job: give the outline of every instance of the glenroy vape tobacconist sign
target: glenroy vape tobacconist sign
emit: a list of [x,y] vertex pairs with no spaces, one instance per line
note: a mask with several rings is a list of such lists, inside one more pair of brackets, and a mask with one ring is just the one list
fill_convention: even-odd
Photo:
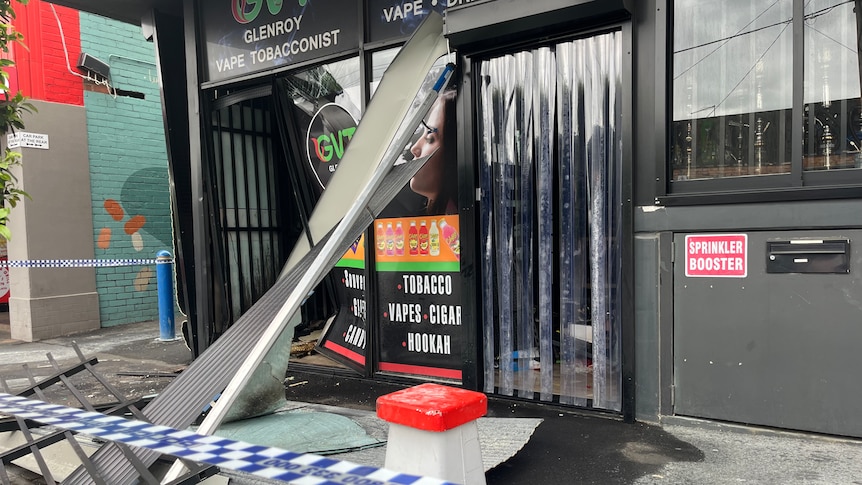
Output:
[[354,0],[332,0],[313,2],[305,0],[259,0],[254,2],[221,0],[217,2],[207,2],[207,7],[202,9],[203,35],[206,41],[207,81],[218,81],[242,75],[280,67],[331,54],[358,48],[358,27],[359,3]]
[[[359,49],[359,28],[360,2],[356,0],[211,0],[201,12],[202,28],[206,43],[207,81],[216,82],[249,74],[285,67],[301,62],[334,54]],[[484,2],[477,0],[368,0],[365,5],[367,43],[409,37],[432,10],[443,14],[446,8]]]
[[743,278],[747,277],[747,234],[710,234],[708,235],[686,235],[685,240],[685,276],[690,277],[720,277]]

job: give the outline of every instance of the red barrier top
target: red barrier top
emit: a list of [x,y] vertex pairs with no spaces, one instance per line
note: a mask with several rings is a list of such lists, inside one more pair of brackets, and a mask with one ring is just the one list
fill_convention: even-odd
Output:
[[382,396],[377,399],[377,415],[385,421],[427,431],[445,431],[474,420],[486,414],[487,410],[487,397],[483,393],[430,383],[426,383]]

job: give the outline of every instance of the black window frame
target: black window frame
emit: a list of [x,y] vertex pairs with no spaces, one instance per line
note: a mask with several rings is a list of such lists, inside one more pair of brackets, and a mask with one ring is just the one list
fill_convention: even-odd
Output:
[[[791,146],[791,173],[776,175],[731,177],[703,180],[672,180],[671,173],[673,78],[673,12],[674,0],[655,0],[656,66],[656,138],[657,142],[655,176],[655,204],[662,206],[818,200],[862,197],[862,169],[850,169],[830,171],[804,171],[803,166],[803,147],[801,141]],[[793,13],[792,80],[793,84],[791,116],[791,133],[801,133],[803,129],[804,52],[803,31],[804,0],[793,0]]]

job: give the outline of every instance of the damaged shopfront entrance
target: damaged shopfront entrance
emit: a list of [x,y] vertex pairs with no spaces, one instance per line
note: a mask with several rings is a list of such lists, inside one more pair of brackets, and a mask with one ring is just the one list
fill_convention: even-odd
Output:
[[[247,311],[273,285],[283,268],[289,252],[303,234],[304,225],[331,172],[326,167],[337,164],[336,155],[342,154],[358,117],[358,60],[349,59],[304,70],[275,79],[269,84],[218,95],[211,107],[211,154],[208,174],[212,185],[210,204],[215,208],[211,231],[215,240],[212,265],[216,279],[213,302],[217,318],[212,331],[216,337]],[[307,301],[303,309],[303,321],[311,324],[324,320],[335,308],[334,289],[325,283]],[[334,132],[336,143],[329,142],[316,152],[306,150],[300,133],[317,126],[321,132],[337,126]],[[329,131],[317,134],[315,141],[330,136]]]
[[[385,206],[362,236],[356,240],[304,306],[300,334],[308,333],[312,323],[323,327],[314,337],[316,353],[293,362],[342,366],[344,371],[380,379],[437,380],[504,395],[624,413],[622,267],[625,239],[624,209],[623,114],[624,43],[631,37],[620,27],[608,27],[576,39],[572,34],[525,49],[465,58],[464,54],[444,56],[436,68],[457,57],[464,65],[424,118],[407,129],[414,135],[397,148],[396,165],[427,155],[427,167],[439,165],[439,176],[421,181],[422,170],[405,186],[393,187],[395,204]],[[281,204],[276,231],[281,253],[260,251],[269,267],[279,270],[286,259],[284,251],[307,242],[303,232],[338,158],[352,141],[352,120],[360,120],[366,97],[394,98],[398,93],[375,91],[377,76],[396,55],[396,48],[292,72],[276,73],[258,95],[270,112],[272,155],[279,158],[272,208]],[[223,300],[242,310],[226,313],[228,323],[245,313],[248,285],[232,274],[242,266],[252,276],[258,276],[255,256],[244,257],[235,241],[247,236],[222,236],[222,255],[226,293]],[[255,156],[255,152],[223,143],[212,145],[235,158]],[[234,190],[240,178],[224,177],[215,193]],[[246,200],[253,189],[239,189],[239,201]],[[220,228],[229,233],[231,219],[223,218]],[[224,104],[234,93],[214,98]],[[255,220],[251,212],[237,220]]]
[[[403,122],[391,153],[401,173],[413,169],[414,175],[381,184],[379,198],[394,201],[385,204],[372,200],[372,212],[380,217],[367,227],[380,229],[357,238],[319,287],[305,301],[297,333],[332,361],[313,355],[302,355],[301,363],[337,365],[367,376],[377,372],[412,377],[460,381],[463,368],[458,223],[454,173],[441,174],[440,169],[454,167],[454,158],[442,157],[449,152],[437,148],[445,130],[455,135],[455,117],[444,116],[454,104],[455,90],[432,96],[442,76],[451,77],[444,41],[429,37],[419,43],[420,54],[403,49],[399,67],[386,71],[392,77],[388,85],[376,74],[367,88],[379,87],[384,116],[391,116],[393,106],[409,107],[411,121]],[[286,252],[303,244],[319,246],[321,234],[306,237],[303,232],[315,227],[314,214],[343,212],[355,201],[339,189],[329,193],[332,207],[321,209],[330,181],[346,153],[363,113],[359,109],[363,86],[357,57],[273,77],[269,85],[213,93],[212,194],[219,218],[213,226],[221,247],[211,262],[221,277],[214,300],[227,327],[247,313],[272,284],[257,285],[259,278],[275,279],[287,260]],[[393,84],[404,91],[402,80],[427,72],[421,93],[412,101],[409,93],[393,92]],[[371,56],[377,74],[393,61],[394,51]],[[449,194],[448,204],[431,204],[439,193]],[[433,182],[447,181],[444,192],[431,188]],[[372,120],[365,130],[383,129]],[[368,166],[377,159],[362,160]]]
[[616,411],[621,411],[621,279],[622,103],[622,33],[614,31],[489,58],[479,62],[479,118],[481,207],[481,236],[484,391]]

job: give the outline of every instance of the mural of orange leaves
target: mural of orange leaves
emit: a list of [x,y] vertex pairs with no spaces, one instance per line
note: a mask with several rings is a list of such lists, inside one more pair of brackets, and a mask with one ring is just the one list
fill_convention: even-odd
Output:
[[[131,236],[132,247],[136,250],[141,252],[144,248],[144,242],[140,231],[146,223],[146,218],[142,215],[135,215],[128,220],[124,225],[124,231]],[[116,221],[122,221],[126,214],[120,203],[113,199],[106,199],[104,202],[104,207],[107,213]],[[110,228],[101,229],[97,238],[97,247],[100,249],[109,249],[111,242],[112,232]]]
[[110,246],[111,236],[112,232],[110,228],[102,228],[99,233],[97,240],[97,244],[98,248],[103,249],[108,249]]
[[116,200],[112,199],[105,199],[104,206],[106,211],[115,221],[119,221],[125,216],[124,211],[121,206]]
[[137,232],[144,226],[146,222],[146,218],[142,215],[135,215],[126,222],[124,228],[127,234],[131,235]]

